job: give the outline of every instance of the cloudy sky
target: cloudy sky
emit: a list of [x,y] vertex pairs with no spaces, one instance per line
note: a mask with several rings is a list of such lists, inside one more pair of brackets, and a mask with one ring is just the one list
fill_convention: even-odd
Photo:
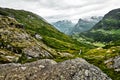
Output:
[[65,20],[63,19],[72,20],[74,22],[75,22],[80,18],[85,18],[91,16],[102,16],[108,12],[113,9],[120,8],[120,1],[118,0],[0,0],[0,7],[4,7],[18,9],[25,9],[23,10],[31,11],[41,16],[47,20],[48,22],[52,22],[60,20]]

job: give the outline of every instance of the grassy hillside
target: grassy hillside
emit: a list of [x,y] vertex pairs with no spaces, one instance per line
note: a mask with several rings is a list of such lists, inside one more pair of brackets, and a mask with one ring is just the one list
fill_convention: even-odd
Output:
[[92,29],[100,29],[109,30],[116,29],[120,29],[120,9],[115,9],[113,10],[112,10],[106,14],[100,22],[95,25]]
[[26,30],[29,34],[34,35],[36,33],[42,36],[43,38],[43,42],[52,48],[53,48],[59,51],[60,49],[60,51],[71,50],[79,50],[81,48],[87,47],[87,45],[80,43],[74,40],[68,36],[67,36],[64,34],[55,29],[51,24],[47,23],[44,19],[37,15],[27,11],[21,10],[16,10],[4,8],[0,8],[0,15],[2,15],[12,17],[16,19],[16,20],[24,25]]
[[96,30],[92,30],[88,32],[87,32],[80,34],[83,35],[93,40],[94,41],[100,42],[98,41],[103,42],[108,42],[120,40],[120,29],[114,30],[116,29],[106,30],[102,29],[98,29]]
[[0,16],[0,63],[13,62],[27,62],[26,60],[40,59],[45,58],[55,58],[53,57],[57,55],[57,54],[55,50],[50,48],[51,47],[46,46],[41,40],[41,39],[34,36],[32,36],[26,32],[26,31],[21,23],[19,23],[13,18],[5,16]]
[[120,9],[116,9],[114,10],[113,10],[106,14],[101,21],[96,24],[92,29],[86,32],[79,34],[82,35],[83,35],[93,40],[94,41],[100,42],[98,41],[103,42],[109,42],[113,41],[117,42],[115,41],[120,40]]

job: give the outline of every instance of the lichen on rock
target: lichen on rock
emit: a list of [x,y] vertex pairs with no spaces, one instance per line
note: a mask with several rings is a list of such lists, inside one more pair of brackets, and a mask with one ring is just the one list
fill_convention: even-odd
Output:
[[91,64],[90,64],[83,59],[82,58],[78,58],[76,59],[68,60],[63,62],[57,63],[54,61],[49,59],[45,59],[37,61],[31,63],[21,64],[17,64],[13,63],[9,64],[1,64],[0,67],[0,72],[1,72],[0,76],[0,80],[4,80],[2,79],[9,80],[16,80],[14,79],[21,80],[111,80],[111,78],[110,78],[105,74],[98,68]]

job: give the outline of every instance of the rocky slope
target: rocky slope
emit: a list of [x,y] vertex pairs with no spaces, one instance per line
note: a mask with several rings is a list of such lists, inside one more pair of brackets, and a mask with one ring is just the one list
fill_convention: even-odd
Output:
[[68,35],[72,34],[71,33],[71,31],[75,25],[75,24],[70,21],[66,20],[62,20],[64,21],[59,21],[52,23],[58,30]]
[[62,33],[56,29],[50,24],[42,18],[39,16],[33,13],[27,11],[21,10],[17,10],[5,8],[0,8],[0,15],[7,16],[14,18],[20,23],[25,26],[26,27],[24,27],[27,33],[31,35],[37,34],[36,33],[42,37],[42,39],[43,43],[52,48],[58,51],[63,52],[63,51],[66,52],[72,53],[76,51],[77,50],[79,51],[80,48],[83,48],[88,47],[86,45],[76,41],[77,40],[74,40],[70,37]]
[[0,67],[0,80],[111,80],[111,78],[110,78],[105,74],[98,68],[93,65],[90,64],[83,59],[79,58],[71,60],[69,60],[59,63],[54,62],[56,61],[46,59],[37,61],[35,62],[23,64],[17,64],[13,63],[9,64],[1,64]]
[[23,55],[28,59],[37,58],[52,58],[53,56],[56,52],[52,49],[48,47],[44,44],[42,43],[40,35],[34,34],[36,35],[32,36],[26,32],[23,25],[19,23],[13,18],[5,16],[0,16],[0,62],[17,62],[21,57],[22,59]]

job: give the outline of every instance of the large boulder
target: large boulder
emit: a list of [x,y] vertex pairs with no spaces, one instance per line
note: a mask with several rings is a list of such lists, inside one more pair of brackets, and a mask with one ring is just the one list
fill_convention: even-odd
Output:
[[98,68],[91,64],[90,64],[83,59],[79,58],[75,59],[69,60],[63,62],[57,63],[55,61],[47,59],[40,60],[35,62],[23,64],[17,64],[13,63],[9,64],[1,64],[0,67],[0,80],[111,80],[111,78],[110,78],[105,74]]

